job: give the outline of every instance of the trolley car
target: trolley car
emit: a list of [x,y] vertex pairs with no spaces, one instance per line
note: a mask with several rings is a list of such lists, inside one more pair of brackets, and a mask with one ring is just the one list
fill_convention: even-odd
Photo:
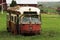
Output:
[[35,7],[32,7],[27,6],[23,7],[20,7],[16,10],[11,10],[11,8],[10,8],[6,11],[8,12],[7,15],[7,28],[8,32],[10,32],[14,34],[39,34],[41,31],[41,18],[40,9],[39,9]]

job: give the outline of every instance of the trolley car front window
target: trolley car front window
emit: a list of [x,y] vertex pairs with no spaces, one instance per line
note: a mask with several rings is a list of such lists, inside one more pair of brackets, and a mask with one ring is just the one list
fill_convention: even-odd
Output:
[[25,23],[30,24],[28,23],[36,24],[34,23],[39,24],[40,22],[40,20],[37,14],[37,12],[24,12],[23,15],[24,13],[24,17],[22,19],[22,23],[27,24]]
[[22,20],[23,23],[29,23],[30,21],[29,17],[24,17]]
[[37,18],[31,18],[33,24],[34,23],[39,24],[40,22],[41,21]]
[[22,20],[22,23],[27,23],[31,22],[32,24],[36,24],[34,23],[39,24],[40,22],[40,21],[38,17],[26,17],[24,16]]

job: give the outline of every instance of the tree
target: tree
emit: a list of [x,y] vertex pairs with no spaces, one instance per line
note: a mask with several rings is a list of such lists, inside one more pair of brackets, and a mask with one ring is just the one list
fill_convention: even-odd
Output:
[[17,5],[17,4],[15,0],[12,0],[11,5],[10,3],[10,7],[13,7]]

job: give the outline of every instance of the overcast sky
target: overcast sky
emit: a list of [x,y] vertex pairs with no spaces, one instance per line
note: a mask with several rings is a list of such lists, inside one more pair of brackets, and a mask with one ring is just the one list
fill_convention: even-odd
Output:
[[[37,4],[37,2],[59,2],[60,0],[16,0],[17,4]],[[6,2],[10,4],[12,0],[6,0]]]

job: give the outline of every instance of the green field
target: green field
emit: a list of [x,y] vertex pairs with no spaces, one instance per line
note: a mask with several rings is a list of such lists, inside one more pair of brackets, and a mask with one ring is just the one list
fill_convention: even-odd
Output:
[[52,15],[44,14],[40,15],[42,16],[42,28],[41,35],[29,36],[16,35],[12,35],[12,34],[7,32],[6,27],[6,13],[2,14],[0,14],[0,40],[60,40],[60,15]]

